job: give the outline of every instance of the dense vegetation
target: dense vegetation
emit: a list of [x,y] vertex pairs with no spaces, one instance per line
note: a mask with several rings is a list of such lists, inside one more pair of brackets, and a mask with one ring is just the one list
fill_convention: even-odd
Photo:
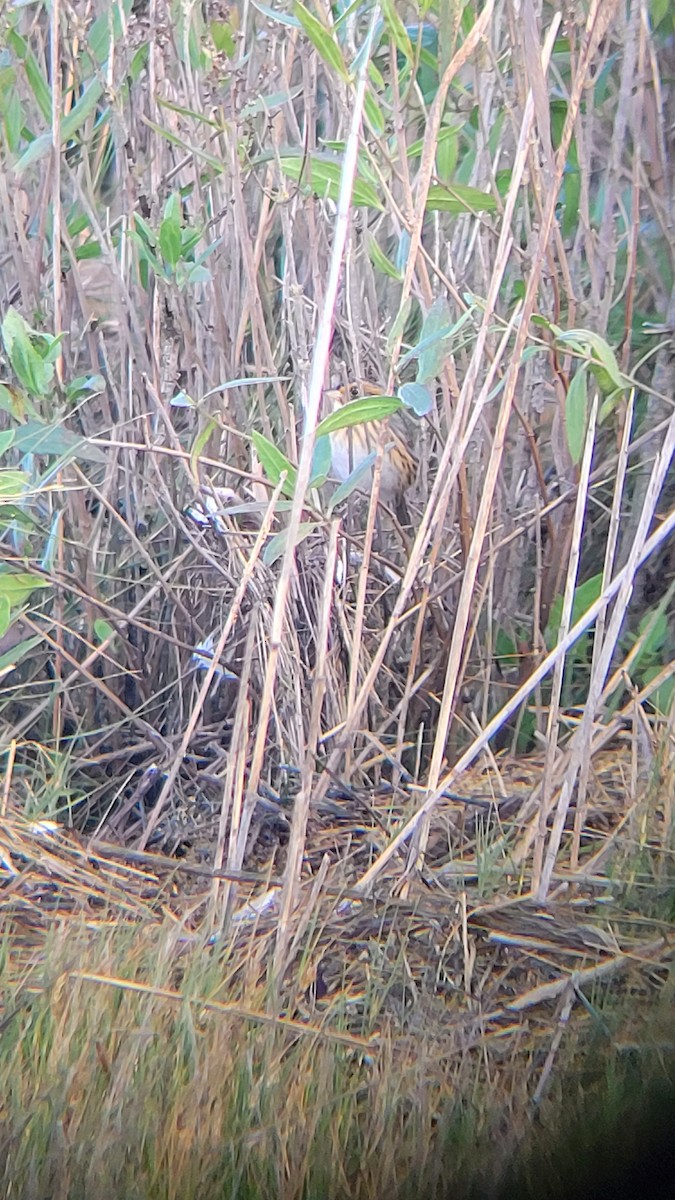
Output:
[[[449,3],[215,3],[40,1],[0,6],[0,669],[2,998],[0,1158],[8,1195],[370,1195],[449,1183],[491,1190],[536,1110],[555,1132],[564,1104],[587,1115],[673,1073],[664,1015],[672,998],[675,574],[673,165],[675,21],[668,3]],[[392,477],[398,446],[410,474]]]

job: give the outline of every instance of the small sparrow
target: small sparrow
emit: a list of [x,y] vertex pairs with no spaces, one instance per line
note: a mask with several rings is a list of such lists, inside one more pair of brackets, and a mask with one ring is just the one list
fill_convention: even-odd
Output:
[[[390,419],[383,421],[375,420],[341,429],[330,434],[332,469],[336,478],[342,483],[377,449],[378,439],[384,426],[384,448],[380,488],[380,498],[385,506],[395,508],[415,478],[417,463]],[[361,381],[337,389],[324,391],[324,398],[330,411],[337,411],[343,404],[362,397],[384,395],[383,389]],[[373,470],[371,466],[359,484],[360,490],[367,491],[372,486]]]

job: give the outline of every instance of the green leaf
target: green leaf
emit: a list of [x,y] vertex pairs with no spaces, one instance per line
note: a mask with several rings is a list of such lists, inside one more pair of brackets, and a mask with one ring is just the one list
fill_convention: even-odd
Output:
[[190,469],[194,478],[197,479],[199,472],[199,459],[211,436],[218,427],[215,418],[209,418],[196,436],[190,449]]
[[385,419],[395,412],[399,411],[404,407],[400,398],[395,396],[366,396],[354,400],[342,405],[335,411],[322,420],[317,427],[316,438],[347,428],[373,421]]
[[28,146],[16,163],[14,169],[16,175],[19,179],[22,175],[30,166],[39,161],[50,152],[52,145],[51,133],[42,133],[31,140]]
[[588,410],[586,364],[582,363],[579,367],[571,381],[568,389],[565,406],[565,425],[568,448],[573,462],[577,465],[581,462],[584,448],[588,418]]
[[377,450],[373,450],[357,465],[345,481],[336,488],[331,497],[329,508],[330,513],[347,499],[359,486],[361,482],[367,476],[374,464]]
[[395,343],[399,336],[403,336],[412,308],[412,300],[409,296],[400,307],[390,329],[386,344],[388,353],[390,356]]
[[101,374],[94,374],[87,376],[79,376],[72,380],[66,387],[66,394],[68,401],[74,404],[85,398],[89,398],[104,393],[106,386],[105,380]]
[[[665,718],[672,712],[673,703],[675,698],[675,677],[671,677],[667,679],[652,692],[648,702],[655,710]],[[645,684],[649,683],[660,672],[660,668],[655,667],[645,672],[644,680]]]
[[415,412],[417,416],[425,416],[432,410],[433,404],[433,399],[430,392],[427,387],[416,382],[414,383],[406,383],[399,388],[398,394],[405,406]]
[[300,28],[301,24],[299,20],[279,10],[276,10],[262,2],[262,0],[251,0],[253,7],[270,20],[274,21],[291,28]]
[[175,267],[182,255],[182,213],[179,193],[174,192],[167,201],[159,230],[159,246],[164,259],[170,266]]
[[108,454],[97,446],[91,445],[87,439],[73,433],[60,424],[44,424],[35,420],[16,428],[14,445],[25,453],[59,457],[68,457],[103,464],[108,463]]
[[112,625],[103,619],[99,618],[94,621],[94,632],[97,642],[100,644],[104,642],[115,635],[115,631]]
[[[288,539],[288,530],[285,529],[270,538],[265,547],[262,557],[265,565],[270,566],[280,559],[285,552]],[[302,522],[298,527],[298,534],[296,542],[296,547],[309,536],[316,527],[316,522]]]
[[385,120],[379,105],[372,92],[367,91],[364,98],[364,109],[366,118],[371,128],[376,136],[380,136],[384,133],[385,127]]
[[51,123],[51,90],[40,67],[37,59],[28,46],[28,42],[13,30],[9,35],[8,42],[11,47],[23,64],[28,81],[43,118],[47,123]]
[[569,238],[575,233],[579,220],[579,209],[581,190],[581,175],[579,171],[570,169],[564,175],[564,209],[561,230],[564,238]]
[[386,29],[392,42],[408,63],[412,63],[414,56],[413,48],[405,26],[396,8],[394,0],[382,0],[382,12]]
[[[448,308],[445,325],[438,319],[432,308],[424,321],[419,340],[401,359],[399,365],[399,371],[410,361],[416,358],[431,366],[440,359],[441,366],[432,374],[438,374],[449,352],[448,346],[450,342],[472,318],[476,305],[475,299],[471,299],[469,306],[454,324],[448,324],[450,317]],[[424,382],[420,378],[421,366],[417,382]],[[447,304],[443,298],[442,305]]]
[[300,3],[299,0],[294,0],[293,10],[305,33],[316,49],[323,61],[345,81],[349,82],[350,77],[343,59],[342,53],[336,40],[334,31],[330,30]]
[[167,220],[172,221],[180,226],[182,223],[182,205],[179,191],[173,191],[169,196],[165,204],[163,214],[163,218]]
[[11,305],[7,311],[3,320],[1,329],[3,342],[15,374],[28,391],[37,396],[44,396],[48,393],[54,374],[54,367],[45,361],[35,348],[32,341],[33,332],[24,319]]
[[20,507],[13,503],[0,504],[0,529],[13,521],[22,531],[28,533],[33,532],[36,528],[36,523],[25,509]]
[[98,104],[104,92],[102,83],[97,78],[89,84],[68,114],[61,119],[60,138],[61,144],[67,143],[87,120],[96,113]]
[[328,436],[320,436],[316,438],[314,449],[310,483],[310,487],[319,488],[325,483],[329,475],[331,466],[332,458],[330,439]]
[[7,144],[11,153],[15,154],[20,144],[24,121],[24,115],[22,103],[18,92],[13,91],[10,95],[3,115],[3,119]]
[[585,356],[603,394],[607,396],[616,391],[627,390],[632,384],[621,372],[614,352],[603,337],[593,331],[585,329],[574,329],[557,334],[557,341],[564,345],[569,345],[578,353]]
[[0,472],[0,500],[5,503],[21,499],[30,483],[29,476],[24,472],[19,470],[3,469]]
[[[146,126],[171,144],[177,146],[186,152],[210,166],[217,175],[223,174],[225,167],[223,160],[207,152],[196,142],[189,142],[177,134],[145,118],[144,122]],[[137,214],[133,216],[137,221]]]
[[374,267],[382,273],[398,281],[402,280],[402,275],[386,256],[380,247],[373,235],[368,234],[368,250],[369,256]]
[[11,619],[11,605],[8,597],[4,595],[0,595],[0,638],[3,638],[10,625]]
[[[602,575],[600,572],[575,588],[573,603],[571,625],[575,624],[599,597],[602,589]],[[547,629],[547,644],[554,645],[560,628],[563,604],[563,595],[558,595],[552,604]]]
[[639,622],[639,635],[646,635],[642,651],[643,656],[653,656],[661,651],[665,643],[668,631],[668,622],[665,612],[646,612]]
[[42,636],[36,636],[34,635],[18,643],[12,647],[4,654],[0,656],[0,673],[16,666],[26,655],[32,649],[41,644],[43,640]]
[[433,303],[425,317],[417,350],[418,362],[417,383],[422,384],[437,376],[442,369],[447,357],[447,340],[452,331],[450,309],[447,299],[440,295]]
[[49,581],[26,572],[12,572],[2,570],[0,574],[0,595],[8,598],[11,607],[17,607],[23,604],[34,591],[52,586]]
[[459,142],[457,129],[452,127],[443,127],[439,132],[436,147],[436,172],[441,183],[450,186],[456,169],[459,147]]
[[520,658],[515,641],[507,634],[505,630],[499,627],[495,638],[494,647],[494,659],[498,664],[502,671],[511,670],[515,669],[519,666]]
[[4,454],[9,449],[13,443],[15,435],[15,429],[11,429],[7,431],[0,432],[0,455]]
[[[296,181],[302,180],[317,197],[331,199],[337,202],[339,195],[342,170],[342,162],[335,158],[316,154],[305,157],[292,155],[281,156],[280,163],[283,173]],[[384,208],[373,185],[358,175],[354,181],[352,204],[357,207],[369,207],[383,212]]]
[[126,23],[122,21],[122,10],[126,19],[131,11],[132,5],[132,0],[123,0],[123,3],[118,3],[108,6],[106,11],[93,22],[89,30],[87,40],[87,48],[97,64],[101,67],[108,58],[110,50],[111,36],[115,44],[123,40]]
[[483,192],[478,189],[463,185],[453,184],[451,185],[432,185],[429,189],[426,206],[428,211],[439,211],[453,214],[491,212],[497,211],[498,205],[496,198],[492,194]]
[[297,481],[297,470],[277,447],[261,434],[254,430],[251,436],[259,460],[270,482],[276,487],[285,471],[287,477],[282,486],[282,493],[292,499]]
[[211,22],[209,27],[212,40],[215,48],[219,53],[223,53],[229,58],[233,58],[236,53],[236,45],[233,34],[233,26],[228,22],[220,22],[215,20]]

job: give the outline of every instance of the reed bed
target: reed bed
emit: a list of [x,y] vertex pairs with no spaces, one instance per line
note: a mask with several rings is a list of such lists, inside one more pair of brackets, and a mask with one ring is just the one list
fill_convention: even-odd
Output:
[[[414,1195],[503,1193],[514,1156],[525,1163],[536,1116],[553,1138],[576,1113],[621,1113],[625,1088],[671,1079],[674,755],[673,509],[672,16],[665,6],[468,4],[461,7],[135,4],[17,5],[0,11],[0,296],[3,352],[0,383],[0,751],[0,919],[3,923],[0,1157],[7,1196]],[[402,504],[377,504],[393,419],[415,464]],[[335,437],[356,441],[369,421],[379,421],[366,479],[336,480]],[[348,424],[325,426],[324,393],[355,381],[362,392]]]

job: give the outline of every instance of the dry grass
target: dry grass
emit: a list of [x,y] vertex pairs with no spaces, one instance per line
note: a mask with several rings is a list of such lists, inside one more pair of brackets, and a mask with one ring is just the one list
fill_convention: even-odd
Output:
[[[422,41],[415,6],[337,23],[317,4],[320,27],[276,22],[254,6],[29,5],[0,12],[0,291],[6,356],[0,391],[4,467],[0,521],[6,570],[30,572],[40,591],[0,576],[4,963],[3,1116],[7,1170],[34,1195],[121,1194],[218,1195],[218,1172],[236,1195],[365,1195],[402,1190],[431,1166],[447,1126],[457,1169],[509,1128],[500,1164],[537,1105],[554,1105],[594,1031],[617,1062],[652,1020],[672,977],[673,685],[673,286],[671,228],[672,18],[603,2],[535,13],[492,0],[453,31],[430,9]],[[337,504],[316,478],[315,440],[324,387],[359,378],[393,391],[423,381],[431,411],[401,413],[419,468],[403,514],[377,510],[384,431],[369,499],[354,491]],[[33,376],[20,363],[5,322],[11,304],[33,330]],[[62,336],[49,374],[38,332]]]

